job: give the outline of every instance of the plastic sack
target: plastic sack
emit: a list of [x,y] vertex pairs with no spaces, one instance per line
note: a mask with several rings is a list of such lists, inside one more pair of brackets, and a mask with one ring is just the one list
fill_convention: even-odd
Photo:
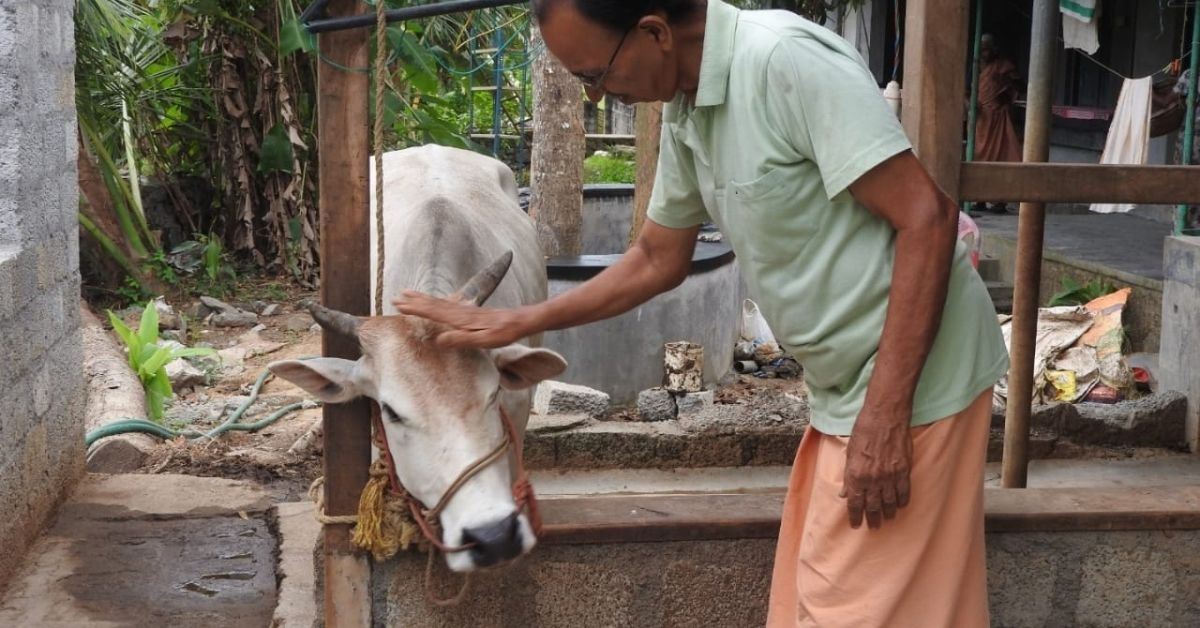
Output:
[[741,339],[746,342],[750,342],[761,345],[771,343],[776,343],[776,339],[762,315],[756,303],[750,299],[745,299],[742,308]]
[[975,222],[967,213],[960,211],[958,221],[958,239],[963,241],[967,244],[970,260],[973,267],[978,270],[981,247],[981,241],[979,228]]

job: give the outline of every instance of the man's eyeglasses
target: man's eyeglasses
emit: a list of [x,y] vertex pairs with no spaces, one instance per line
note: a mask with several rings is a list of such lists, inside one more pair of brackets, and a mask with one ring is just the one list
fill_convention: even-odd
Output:
[[596,89],[601,88],[626,40],[633,27],[630,28],[626,30],[611,56],[609,61],[603,72],[596,76],[587,76],[576,73],[572,74],[587,88]]

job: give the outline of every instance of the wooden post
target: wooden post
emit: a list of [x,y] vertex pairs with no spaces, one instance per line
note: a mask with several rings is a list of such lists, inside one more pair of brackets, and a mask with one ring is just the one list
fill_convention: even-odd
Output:
[[[1027,479],[1029,424],[1034,383],[1033,379],[1044,229],[1045,204],[1040,202],[1020,204],[1018,223],[1017,257],[1014,281],[1013,316],[1010,345],[1010,360],[1001,483],[1004,488],[1026,488]],[[1024,158],[1026,162],[1048,162],[1055,52],[1057,43],[1059,3],[1051,0],[1034,0],[1030,68],[1024,144]]]
[[903,124],[917,155],[940,187],[954,200],[959,200],[959,185],[963,148],[962,128],[964,109],[965,77],[964,66],[967,55],[967,3],[960,0],[909,0],[905,20],[904,74],[902,116]]
[[657,169],[660,147],[663,102],[637,104],[635,149],[636,153],[636,175],[634,195],[634,211],[632,219],[629,240],[630,246],[636,240],[646,217]]
[[[368,29],[349,29],[320,35],[319,47],[327,60],[318,64],[318,111],[321,255],[321,300],[326,306],[357,315],[370,314],[369,248],[368,159],[368,74],[343,71],[333,64],[354,68],[368,67]],[[359,495],[367,479],[370,450],[369,406],[365,399],[346,404],[328,404],[323,409],[325,510],[330,517],[355,514]],[[370,626],[369,571],[365,557],[352,552],[349,525],[327,525],[324,529],[324,624],[329,628],[366,628]],[[326,333],[323,337],[323,355],[353,359],[359,355],[355,342]],[[356,0],[331,0],[326,11],[332,17],[364,13],[369,6]]]

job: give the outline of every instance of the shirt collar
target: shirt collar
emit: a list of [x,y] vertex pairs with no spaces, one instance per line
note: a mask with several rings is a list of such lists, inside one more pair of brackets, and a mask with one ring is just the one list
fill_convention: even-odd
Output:
[[720,0],[708,0],[703,47],[697,90],[694,103],[696,107],[718,106],[725,103],[733,52],[733,46],[739,13],[738,9]]

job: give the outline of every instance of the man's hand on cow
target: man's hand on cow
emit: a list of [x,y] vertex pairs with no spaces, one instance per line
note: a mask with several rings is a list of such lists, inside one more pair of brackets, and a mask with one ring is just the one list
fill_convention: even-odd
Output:
[[500,348],[516,342],[535,332],[524,309],[494,309],[484,308],[454,300],[448,300],[413,291],[405,291],[400,298],[394,300],[393,304],[403,314],[421,317],[448,326],[434,340],[440,348]]
[[847,500],[850,526],[860,528],[865,515],[869,528],[878,529],[885,519],[893,519],[898,509],[908,505],[910,494],[910,474],[913,450],[909,416],[888,416],[865,407],[857,419],[848,443],[843,488],[839,496]]

